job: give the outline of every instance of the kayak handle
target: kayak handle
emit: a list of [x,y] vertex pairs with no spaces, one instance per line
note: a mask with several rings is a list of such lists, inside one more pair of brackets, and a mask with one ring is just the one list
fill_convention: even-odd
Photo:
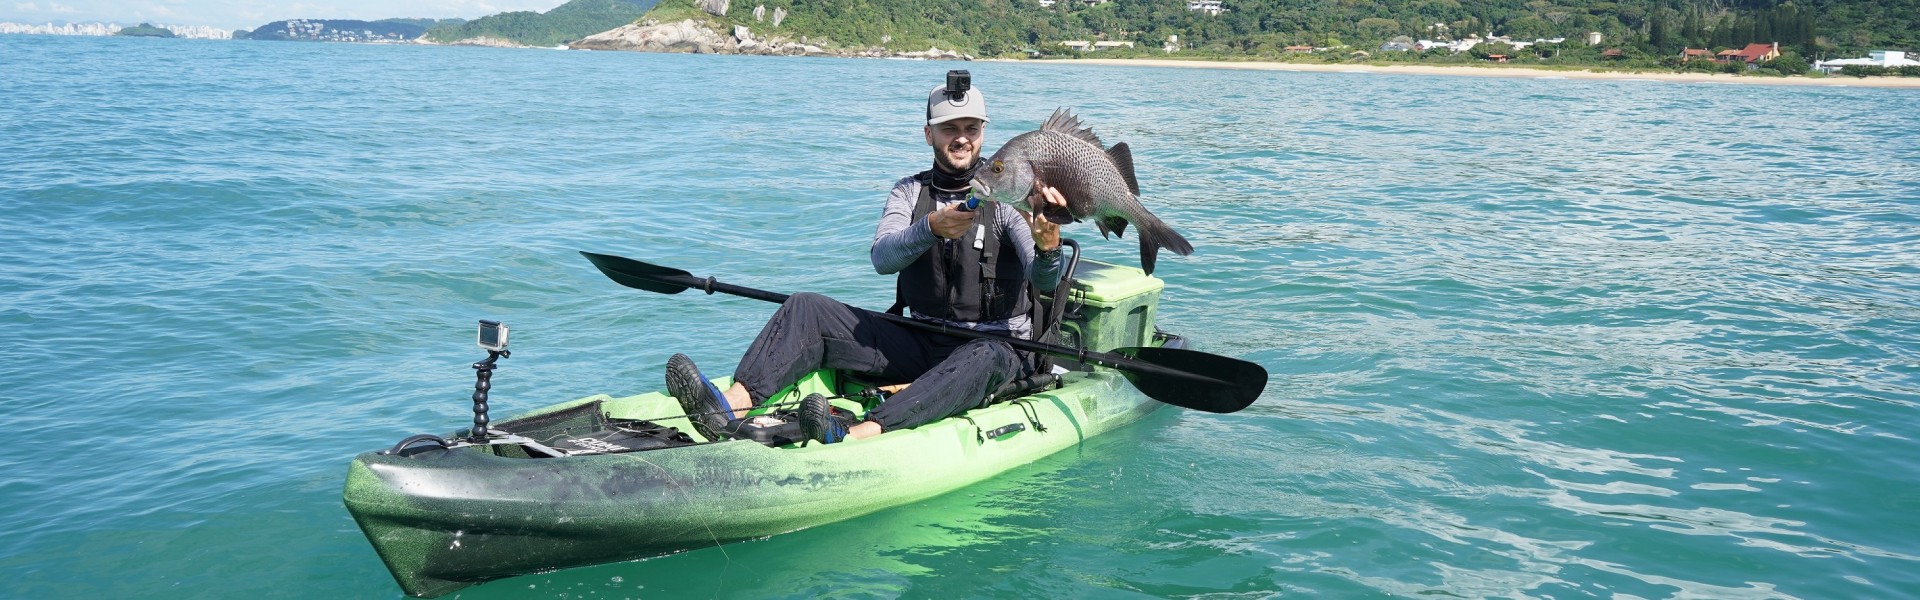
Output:
[[403,453],[412,446],[425,442],[431,442],[443,450],[449,448],[449,442],[443,438],[432,434],[417,434],[403,439],[390,449],[379,453],[383,455],[393,455],[410,456]]
[[1013,423],[988,431],[983,434],[984,438],[993,440],[997,440],[1002,437],[1015,433],[1027,430],[1026,424],[1020,423]]

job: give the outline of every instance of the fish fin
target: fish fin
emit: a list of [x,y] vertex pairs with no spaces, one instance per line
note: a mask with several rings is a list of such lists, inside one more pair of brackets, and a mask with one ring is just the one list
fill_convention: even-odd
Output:
[[1142,269],[1148,276],[1152,273],[1159,248],[1165,248],[1183,256],[1192,254],[1192,246],[1184,237],[1155,217],[1149,215],[1136,221],[1141,250]]
[[[1044,163],[1039,163],[1029,160],[1027,164],[1035,178],[1034,183],[1036,187],[1044,185],[1055,187],[1064,195],[1069,194],[1069,190],[1078,190],[1078,186],[1070,185],[1074,178],[1069,174],[1063,174],[1058,170],[1049,171]],[[1071,199],[1068,206],[1058,206],[1043,202],[1037,213],[1055,224],[1064,225],[1076,222],[1080,220],[1073,215],[1071,208]],[[1068,188],[1063,189],[1052,184],[1056,181],[1069,182]]]
[[1104,239],[1110,239],[1107,234],[1111,233],[1113,238],[1124,238],[1124,231],[1128,225],[1128,221],[1123,217],[1113,216],[1096,220],[1096,224]]
[[1040,212],[1041,216],[1047,220],[1060,225],[1070,224],[1076,221],[1068,208],[1051,205],[1043,206]]
[[1135,196],[1139,196],[1140,192],[1134,169],[1133,160],[1129,146],[1125,142],[1121,142],[1106,150],[1106,152],[1125,180],[1129,189]]
[[1039,128],[1044,131],[1052,131],[1066,134],[1091,143],[1096,146],[1105,149],[1104,145],[1091,129],[1083,126],[1077,117],[1071,113],[1069,109],[1062,107],[1056,110]]

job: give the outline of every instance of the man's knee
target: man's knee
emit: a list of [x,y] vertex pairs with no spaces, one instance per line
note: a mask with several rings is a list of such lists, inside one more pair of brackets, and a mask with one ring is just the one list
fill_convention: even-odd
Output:
[[838,302],[825,296],[810,292],[798,292],[790,296],[775,313],[780,316],[790,318],[797,315],[816,315]]
[[1008,364],[1017,360],[1018,356],[1015,350],[1005,342],[996,340],[976,339],[965,344],[955,351],[956,354],[965,356],[971,363],[975,361],[985,364]]
[[782,306],[783,311],[806,313],[817,313],[838,306],[838,302],[826,296],[811,292],[798,292],[789,296]]

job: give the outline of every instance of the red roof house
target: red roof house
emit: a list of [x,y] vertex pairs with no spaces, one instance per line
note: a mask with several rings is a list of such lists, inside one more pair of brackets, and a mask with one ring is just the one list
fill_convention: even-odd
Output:
[[1743,49],[1736,52],[1731,50],[1720,53],[1723,58],[1734,58],[1750,64],[1772,60],[1779,57],[1778,42],[1770,44],[1749,44]]
[[1702,49],[1684,48],[1680,56],[1683,62],[1688,62],[1696,58],[1708,60],[1712,60],[1716,57],[1710,49]]

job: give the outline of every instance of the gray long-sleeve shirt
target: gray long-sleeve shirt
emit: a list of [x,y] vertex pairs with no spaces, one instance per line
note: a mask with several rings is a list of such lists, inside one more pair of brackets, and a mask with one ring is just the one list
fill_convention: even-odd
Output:
[[[935,243],[957,244],[952,240],[944,240],[933,234],[928,218],[913,219],[912,215],[920,193],[921,183],[912,176],[897,181],[890,192],[870,251],[872,263],[879,274],[895,274],[909,266]],[[996,220],[1002,239],[1010,241],[1026,271],[1029,280],[1038,290],[1051,291],[1058,285],[1064,265],[1063,253],[1057,249],[1046,253],[1037,253],[1027,221],[1011,206],[997,204]],[[1005,320],[976,323],[947,321],[915,314],[914,317],[977,330],[1006,332],[1021,338],[1031,338],[1031,324],[1027,315],[1019,314]],[[937,209],[966,199],[966,192],[947,193],[936,189],[933,195]]]

